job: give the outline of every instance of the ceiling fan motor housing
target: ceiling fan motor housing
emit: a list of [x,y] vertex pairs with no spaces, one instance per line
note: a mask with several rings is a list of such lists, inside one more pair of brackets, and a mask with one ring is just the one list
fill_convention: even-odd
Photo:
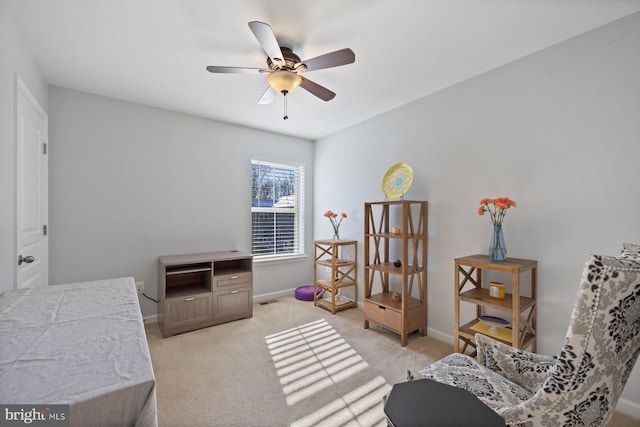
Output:
[[[304,72],[306,68],[301,62],[300,58],[288,47],[280,47],[283,56],[286,64],[278,64],[273,62],[271,58],[267,57],[267,64],[269,68],[273,71],[282,70],[297,72]],[[296,67],[297,63],[299,65]]]

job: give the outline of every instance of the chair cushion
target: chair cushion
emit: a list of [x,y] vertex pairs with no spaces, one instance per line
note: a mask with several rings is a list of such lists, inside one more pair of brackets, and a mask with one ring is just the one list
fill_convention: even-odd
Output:
[[629,243],[624,243],[621,251],[620,258],[631,260],[636,262],[640,262],[640,245],[633,244]]
[[476,395],[481,400],[494,410],[506,406],[515,406],[530,398],[534,393],[503,377],[497,373],[485,367],[469,356],[455,353],[427,366],[418,372],[422,377],[465,389]]
[[552,369],[556,366],[557,360],[555,357],[546,355],[536,354],[509,346],[482,334],[476,334],[475,338],[477,345],[478,355],[477,359],[480,364],[534,393],[541,388],[548,378]]

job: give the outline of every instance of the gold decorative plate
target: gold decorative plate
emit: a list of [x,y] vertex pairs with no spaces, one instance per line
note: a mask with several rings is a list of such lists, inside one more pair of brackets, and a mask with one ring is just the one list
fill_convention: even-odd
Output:
[[400,162],[390,167],[383,178],[382,187],[383,192],[388,199],[401,198],[408,190],[412,184],[413,180],[413,170],[410,165],[404,162]]

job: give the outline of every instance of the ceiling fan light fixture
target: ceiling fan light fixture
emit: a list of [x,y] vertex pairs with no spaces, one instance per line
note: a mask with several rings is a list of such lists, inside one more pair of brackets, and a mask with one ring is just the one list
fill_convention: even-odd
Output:
[[268,84],[272,87],[279,93],[291,93],[294,89],[300,85],[302,81],[302,77],[295,73],[290,71],[282,70],[271,72],[267,78]]

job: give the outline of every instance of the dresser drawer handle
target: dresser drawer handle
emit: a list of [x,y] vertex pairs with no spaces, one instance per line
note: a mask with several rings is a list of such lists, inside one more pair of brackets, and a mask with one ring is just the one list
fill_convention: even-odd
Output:
[[239,292],[239,290],[233,290],[229,293],[234,294]]
[[184,301],[191,301],[195,300],[195,297],[187,297],[189,298],[185,298]]
[[230,279],[236,279],[240,276],[236,275],[232,275],[234,276],[230,276]]

